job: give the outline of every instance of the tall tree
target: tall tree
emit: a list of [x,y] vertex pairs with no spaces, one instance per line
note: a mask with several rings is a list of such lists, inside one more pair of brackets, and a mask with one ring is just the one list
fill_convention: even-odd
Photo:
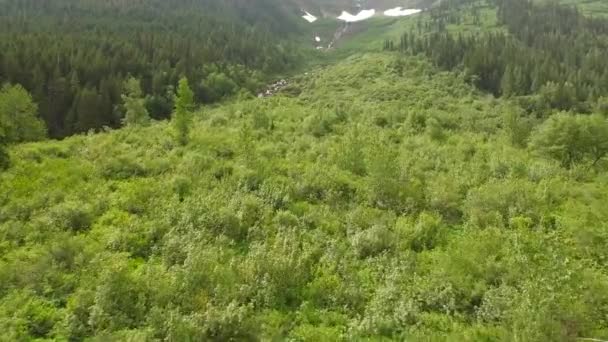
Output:
[[31,95],[20,85],[10,85],[6,84],[0,90],[0,131],[4,132],[4,140],[8,143],[39,140],[44,138],[46,134],[46,130],[44,124],[38,117],[38,106],[33,100]]
[[131,77],[125,82],[124,89],[124,94],[121,96],[122,98],[125,111],[125,115],[122,121],[124,125],[144,125],[149,123],[150,119],[149,114],[145,106],[145,100],[140,85],[140,81],[133,77]]
[[181,146],[188,144],[190,129],[192,118],[192,111],[194,108],[194,96],[193,92],[190,88],[186,77],[182,77],[179,81],[175,103],[174,112],[172,121],[176,131],[176,139]]

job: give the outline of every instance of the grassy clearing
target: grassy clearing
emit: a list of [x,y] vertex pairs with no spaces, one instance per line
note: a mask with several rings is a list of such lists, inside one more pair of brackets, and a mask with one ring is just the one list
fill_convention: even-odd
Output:
[[600,16],[604,17],[608,16],[608,2],[599,0],[562,0],[562,4],[563,3],[567,5],[577,6],[585,15],[590,16],[596,17]]

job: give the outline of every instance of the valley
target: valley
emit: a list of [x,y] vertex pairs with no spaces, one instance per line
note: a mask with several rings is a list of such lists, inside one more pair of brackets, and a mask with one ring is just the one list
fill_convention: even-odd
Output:
[[0,205],[0,341],[576,341],[608,339],[608,72],[603,56],[608,52],[608,22],[602,1],[556,2],[514,0],[368,1],[358,4],[339,0],[177,1],[171,4],[154,0],[131,2],[0,0]]

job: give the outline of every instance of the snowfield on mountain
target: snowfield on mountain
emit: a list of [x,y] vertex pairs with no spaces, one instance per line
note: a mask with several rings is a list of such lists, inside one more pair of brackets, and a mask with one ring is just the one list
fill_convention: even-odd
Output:
[[385,11],[384,14],[385,16],[396,17],[403,16],[407,16],[420,13],[423,10],[417,9],[404,9],[401,7],[395,7],[397,8],[390,9]]

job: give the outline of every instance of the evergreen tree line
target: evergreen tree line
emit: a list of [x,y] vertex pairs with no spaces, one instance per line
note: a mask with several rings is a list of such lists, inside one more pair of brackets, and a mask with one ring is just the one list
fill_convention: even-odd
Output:
[[465,2],[466,11],[448,10],[449,6],[464,5],[459,2],[448,2],[431,12],[431,20],[418,26],[418,30],[426,30],[423,35],[412,31],[402,35],[399,42],[385,41],[384,49],[397,50],[410,54],[424,54],[440,67],[449,70],[461,68],[466,72],[469,80],[479,88],[498,96],[522,96],[540,94],[543,101],[530,104],[537,110],[545,107],[563,110],[576,110],[580,112],[590,112],[597,101],[608,94],[608,71],[604,60],[608,53],[608,20],[584,17],[573,7],[561,6],[555,3],[535,4],[526,0],[501,0],[488,2],[498,7],[497,14],[499,23],[505,26],[508,32],[498,31],[476,34],[454,33],[446,29],[447,25],[461,22],[457,15],[470,15],[474,18],[479,18],[479,2]]
[[203,1],[182,0],[167,2],[153,0],[129,2],[125,1],[104,2],[85,0],[60,0],[49,2],[5,0],[0,2],[0,83],[20,84],[32,94],[51,137],[58,138],[106,126],[118,127],[124,115],[124,109],[120,106],[124,83],[131,76],[140,79],[146,107],[153,119],[168,118],[173,108],[172,95],[180,77],[185,75],[192,85],[196,100],[202,102],[213,102],[242,91],[253,92],[263,84],[265,75],[283,71],[295,61],[293,50],[271,32],[275,31],[283,33],[293,31],[286,15],[269,0],[256,0],[251,2],[207,0]]

